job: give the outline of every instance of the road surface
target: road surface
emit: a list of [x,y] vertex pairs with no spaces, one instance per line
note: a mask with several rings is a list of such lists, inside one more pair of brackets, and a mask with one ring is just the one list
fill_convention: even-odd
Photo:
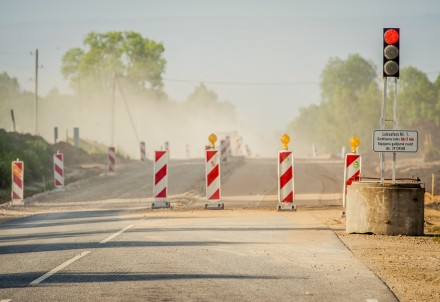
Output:
[[68,186],[66,192],[48,193],[30,199],[26,208],[46,212],[0,224],[0,301],[369,301],[397,301],[394,295],[381,280],[364,265],[356,259],[328,226],[314,216],[311,208],[341,205],[340,194],[342,183],[342,162],[323,160],[297,160],[295,167],[298,212],[276,212],[276,159],[236,159],[222,169],[222,190],[225,211],[202,210],[204,169],[202,160],[174,161],[170,163],[170,191],[175,210],[150,210],[152,191],[152,163],[124,167],[115,175],[103,175]]

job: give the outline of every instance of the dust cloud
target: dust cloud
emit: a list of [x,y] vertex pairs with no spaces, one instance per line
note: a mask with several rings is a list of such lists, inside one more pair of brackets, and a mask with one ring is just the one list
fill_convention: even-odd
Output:
[[[45,96],[40,96],[38,100],[38,133],[50,143],[55,143],[54,127],[58,127],[58,141],[73,140],[73,128],[78,126],[81,139],[96,142],[106,146],[115,146],[118,154],[135,159],[140,159],[140,142],[145,142],[148,159],[152,159],[155,150],[164,150],[168,144],[171,158],[203,158],[205,147],[209,145],[208,136],[214,132],[218,138],[216,147],[220,149],[220,141],[229,137],[233,155],[256,157],[275,157],[281,146],[279,139],[283,132],[269,133],[259,133],[237,119],[238,114],[232,103],[218,100],[207,95],[194,93],[197,97],[193,95],[182,101],[172,101],[165,95],[146,91],[140,92],[136,89],[131,89],[129,84],[121,82],[114,91],[110,90],[104,93],[88,93],[76,91],[73,95],[60,94],[55,88]],[[17,99],[3,101],[0,111],[1,116],[0,127],[13,131],[11,119],[9,115],[10,109],[14,110],[17,132],[35,134],[35,96],[30,92]],[[202,88],[210,91],[201,83],[195,90]]]

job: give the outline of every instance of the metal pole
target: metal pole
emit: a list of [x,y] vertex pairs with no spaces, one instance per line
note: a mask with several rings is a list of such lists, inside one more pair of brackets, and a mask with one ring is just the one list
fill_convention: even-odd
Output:
[[36,49],[35,56],[35,110],[34,114],[35,130],[35,135],[38,135],[38,49]]
[[115,127],[115,93],[116,79],[116,75],[114,75],[113,83],[113,87],[112,98],[113,98],[112,103],[112,113],[111,130],[111,144],[112,148],[114,145]]
[[[397,77],[395,77],[394,87],[394,91],[393,110],[393,127],[395,130],[399,128],[398,124],[397,115]],[[394,185],[396,182],[396,157],[397,153],[395,152],[393,152],[393,156],[392,173],[392,181]]]
[[[381,129],[385,129],[386,111],[386,106],[387,86],[387,78],[386,76],[383,80],[383,98],[381,114],[381,121],[380,119],[381,125]],[[381,179],[381,184],[384,184],[385,177],[384,172],[385,158],[385,153],[381,151],[380,155],[380,159]]]

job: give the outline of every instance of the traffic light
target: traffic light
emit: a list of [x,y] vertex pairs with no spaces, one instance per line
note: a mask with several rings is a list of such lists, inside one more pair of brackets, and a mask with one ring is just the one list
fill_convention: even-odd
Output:
[[394,77],[399,78],[399,52],[400,32],[400,28],[384,28],[383,31],[383,77]]

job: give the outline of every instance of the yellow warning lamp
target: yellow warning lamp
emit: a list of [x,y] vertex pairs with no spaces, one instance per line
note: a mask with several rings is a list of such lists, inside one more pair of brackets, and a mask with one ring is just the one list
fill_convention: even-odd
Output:
[[213,133],[211,133],[208,138],[208,139],[211,144],[211,148],[215,149],[213,148],[215,148],[215,144],[217,140],[217,136]]
[[286,150],[288,149],[288,145],[290,141],[290,137],[286,134],[284,134],[283,136],[282,134],[281,141],[283,145],[283,149]]
[[351,144],[352,152],[356,154],[357,148],[360,144],[360,139],[356,136],[352,136],[349,141],[350,146]]

